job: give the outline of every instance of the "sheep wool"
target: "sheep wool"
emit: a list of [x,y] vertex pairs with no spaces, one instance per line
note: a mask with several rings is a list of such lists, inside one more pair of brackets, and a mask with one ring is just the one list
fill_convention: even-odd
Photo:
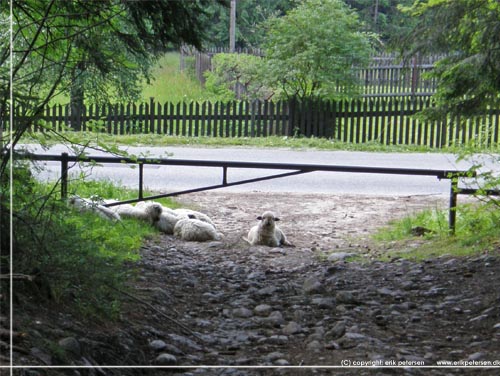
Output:
[[219,240],[222,238],[222,234],[218,233],[213,226],[206,222],[202,221],[198,219],[188,218],[183,218],[178,221],[175,225],[174,230],[174,235],[179,238],[186,241],[196,241],[200,242],[214,240]]
[[181,217],[174,215],[170,212],[164,210],[161,215],[158,221],[154,223],[155,227],[162,232],[166,234],[171,235],[174,233],[174,228],[176,224],[181,218]]
[[90,211],[94,212],[103,218],[109,220],[120,221],[121,219],[120,215],[112,210],[89,199],[82,198],[77,196],[73,196],[69,198],[68,203],[81,211],[81,212],[86,211]]
[[179,209],[175,209],[173,210],[175,214],[184,218],[192,218],[208,223],[214,227],[215,229],[215,225],[211,218],[206,215],[206,214],[196,211],[190,209],[180,208]]
[[139,205],[133,206],[129,204],[116,205],[111,208],[122,217],[134,218],[139,219],[146,221],[151,224],[154,224],[159,221],[162,213],[162,208],[160,204],[154,203],[146,203],[146,205]]

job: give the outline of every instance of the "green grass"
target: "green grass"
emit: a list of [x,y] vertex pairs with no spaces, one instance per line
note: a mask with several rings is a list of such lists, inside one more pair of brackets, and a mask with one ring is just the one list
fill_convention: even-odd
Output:
[[[95,180],[82,180],[78,179],[69,182],[68,193],[70,195],[76,195],[87,198],[94,197],[105,199],[113,199],[121,201],[131,199],[138,199],[138,190],[125,188],[121,187],[119,182],[112,181],[107,179]],[[154,201],[161,203],[164,206],[172,208],[178,208],[179,204],[174,200],[170,198],[161,198]],[[155,192],[145,191],[143,196],[153,195]]]
[[[421,146],[395,145],[385,145],[375,142],[370,142],[358,144],[348,143],[331,139],[319,138],[286,137],[274,136],[255,138],[248,137],[232,138],[226,138],[199,136],[200,137],[173,136],[150,134],[118,135],[112,135],[95,132],[66,132],[64,136],[79,144],[100,145],[107,145],[115,148],[121,146],[146,146],[167,147],[166,152],[168,152],[168,146],[180,145],[181,146],[228,147],[286,148],[300,150],[300,149],[331,150],[378,152],[411,153],[431,152],[438,153],[459,153],[462,149],[457,148],[446,148],[438,149]],[[21,143],[27,144],[35,142],[48,145],[60,143],[60,139],[56,137],[51,138],[50,134],[32,133],[23,135]]]
[[160,103],[171,102],[176,103],[186,101],[201,101],[209,99],[205,91],[199,82],[191,77],[187,70],[180,72],[179,68],[180,64],[180,53],[172,52],[167,54],[158,61],[157,65],[153,68],[152,75],[155,79],[149,84],[143,83],[142,99],[147,102],[151,97]]
[[[189,70],[180,71],[180,54],[177,52],[169,52],[159,59],[157,63],[153,68],[151,74],[152,80],[148,84],[145,80],[142,84],[142,93],[140,98],[137,103],[148,102],[152,96],[159,103],[171,102],[176,103],[180,102],[201,101],[208,100],[209,98],[207,93],[199,82],[189,74]],[[66,94],[59,94],[51,100],[50,105],[64,105],[69,103],[69,96]]]
[[[158,234],[157,230],[147,223],[131,219],[124,219],[120,222],[115,222],[104,219],[92,212],[83,212],[61,209],[65,213],[60,218],[64,226],[78,229],[78,233],[87,241],[91,243],[95,253],[99,257],[108,258],[114,262],[135,261],[139,258],[138,251],[145,239],[154,239]],[[86,198],[96,198],[124,200],[138,197],[138,191],[124,188],[108,180],[102,180],[98,181],[77,179],[69,182],[69,195],[76,195]],[[53,185],[49,183],[37,183],[36,190],[45,195],[52,191]],[[163,205],[174,208],[178,206],[173,200],[165,198],[159,200]],[[146,196],[152,192],[145,192]]]
[[[399,220],[391,222],[389,226],[380,230],[373,237],[379,248],[384,249],[379,252],[380,260],[389,260],[395,258],[403,258],[415,260],[422,260],[447,255],[459,257],[485,253],[498,254],[500,247],[500,214],[498,210],[498,202],[492,200],[486,203],[465,204],[457,208],[457,216],[456,231],[454,235],[449,234],[448,221],[448,211],[439,209],[427,210]],[[417,237],[411,234],[414,227],[422,227],[430,231],[423,236]]]

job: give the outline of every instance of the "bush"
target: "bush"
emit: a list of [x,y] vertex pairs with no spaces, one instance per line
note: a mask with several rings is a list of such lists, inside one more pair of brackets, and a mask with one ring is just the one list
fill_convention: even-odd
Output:
[[209,93],[218,100],[225,102],[237,99],[247,100],[266,99],[272,96],[272,91],[263,83],[262,74],[264,61],[260,57],[246,54],[234,54],[222,53],[214,56],[212,61],[213,69],[205,73],[206,80],[205,87]]

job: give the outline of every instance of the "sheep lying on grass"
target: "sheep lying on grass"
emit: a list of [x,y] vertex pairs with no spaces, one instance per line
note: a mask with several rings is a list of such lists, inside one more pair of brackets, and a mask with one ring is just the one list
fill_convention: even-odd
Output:
[[105,219],[119,221],[121,220],[120,215],[114,211],[100,204],[94,200],[82,198],[78,196],[73,196],[69,198],[68,203],[81,211],[91,211],[96,213],[100,216]]
[[156,203],[145,203],[145,205],[137,206],[133,206],[129,204],[116,205],[110,208],[112,210],[116,213],[125,218],[134,218],[138,219],[143,220],[153,225],[159,221],[162,214],[162,206]]
[[178,221],[175,225],[174,230],[174,235],[179,238],[186,241],[196,241],[200,242],[214,240],[218,240],[222,239],[222,234],[218,233],[213,225],[204,221],[194,218],[194,216],[190,216],[189,218],[183,218]]
[[[218,233],[212,220],[206,215],[202,213],[188,209],[177,209],[173,210],[156,202],[140,202],[135,205],[127,204],[114,205],[109,208],[92,202],[92,200],[75,197],[70,201],[74,206],[87,210],[92,210],[107,218],[112,218],[118,220],[122,218],[133,218],[145,221],[149,223],[165,234],[174,235],[183,240],[190,241],[197,241],[220,240],[223,234]],[[117,200],[100,200],[105,204],[117,203]]]
[[269,211],[265,211],[262,215],[256,218],[260,221],[258,225],[252,227],[248,234],[248,238],[244,239],[252,245],[263,245],[273,247],[277,247],[285,245],[288,246],[293,246],[287,239],[282,230],[274,222],[281,220]]

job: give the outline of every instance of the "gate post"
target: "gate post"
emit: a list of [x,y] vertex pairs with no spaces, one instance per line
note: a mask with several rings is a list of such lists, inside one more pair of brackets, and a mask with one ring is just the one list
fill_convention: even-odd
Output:
[[143,198],[143,169],[144,165],[143,163],[139,163],[139,188],[138,197],[141,201]]
[[61,156],[61,197],[63,200],[67,198],[68,188],[68,153],[62,153]]

